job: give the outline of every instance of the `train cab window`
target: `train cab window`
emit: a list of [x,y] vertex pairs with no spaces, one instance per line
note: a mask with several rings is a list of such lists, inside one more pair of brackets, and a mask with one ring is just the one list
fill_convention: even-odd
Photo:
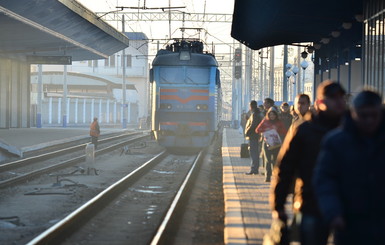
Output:
[[160,82],[160,83],[167,84],[207,84],[209,83],[210,73],[210,68],[196,67],[162,67],[159,72]]
[[203,68],[187,67],[186,72],[186,83],[201,84],[207,84],[209,83],[210,75],[210,68]]
[[169,84],[177,84],[184,83],[184,72],[183,67],[162,67],[164,68],[160,68],[159,75],[160,79],[160,83]]

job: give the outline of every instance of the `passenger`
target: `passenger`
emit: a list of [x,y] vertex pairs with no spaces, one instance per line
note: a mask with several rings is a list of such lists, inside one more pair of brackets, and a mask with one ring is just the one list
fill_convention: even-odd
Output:
[[[261,113],[262,117],[265,117],[267,112],[270,108],[275,106],[275,102],[273,99],[269,98],[265,98],[264,101],[263,106],[263,110],[261,110]],[[262,160],[263,166],[264,167],[266,168],[265,155],[263,144],[263,139],[262,134],[259,141],[260,141],[259,147],[260,145],[259,151],[259,155]]]
[[265,98],[264,101],[263,106],[264,110],[262,112],[264,117],[265,116],[266,116],[267,111],[272,107],[276,104],[275,103],[273,99],[269,98]]
[[[271,178],[272,170],[275,164],[277,155],[281,144],[280,143],[284,137],[287,131],[283,122],[279,119],[279,115],[277,110],[272,106],[268,111],[266,116],[261,122],[256,129],[256,133],[262,133],[264,138],[263,143],[263,149],[265,161],[265,182],[270,182]],[[271,130],[275,130],[278,134],[280,138],[279,140],[279,144],[275,145],[270,145],[266,135],[265,136],[266,132]]]
[[259,173],[259,136],[255,131],[258,125],[261,121],[262,120],[261,115],[261,113],[258,108],[257,104],[258,103],[254,100],[250,102],[250,109],[251,115],[249,118],[246,123],[245,130],[245,135],[247,140],[249,140],[249,150],[251,158],[251,167],[249,172],[248,172],[244,174],[250,175]]
[[329,232],[328,226],[322,220],[315,198],[312,183],[313,171],[320,148],[319,146],[325,134],[338,126],[345,111],[344,90],[338,83],[327,81],[323,81],[317,89],[317,98],[316,102],[317,114],[313,115],[310,121],[303,122],[294,132],[290,137],[288,134],[278,155],[276,168],[274,170],[273,176],[274,176],[271,190],[270,201],[273,211],[273,218],[279,218],[286,223],[287,217],[284,207],[288,193],[291,191],[293,179],[296,178],[294,205],[293,204],[295,216],[303,217],[299,228],[301,235],[301,245],[326,245]]
[[100,135],[100,128],[98,122],[98,118],[95,117],[93,120],[93,121],[90,126],[90,130],[91,142],[94,146],[95,150],[97,149],[98,139],[98,138]]
[[290,129],[289,128],[291,124],[293,119],[293,117],[290,113],[290,107],[288,103],[286,102],[285,102],[281,104],[280,109],[281,110],[280,114],[280,118],[284,124],[286,129]]
[[243,132],[245,132],[245,128],[247,120],[248,120],[248,116],[246,112],[245,111],[244,109],[241,115],[241,125]]
[[258,106],[259,109],[261,114],[265,115],[265,110],[263,104],[262,104]]
[[345,119],[343,127],[332,132],[325,137],[317,163],[314,178],[314,186],[320,209],[326,221],[335,232],[334,238],[337,245],[385,244],[385,187],[384,183],[385,163],[385,110],[381,108],[381,96],[375,92],[369,91],[364,91],[359,93],[353,101],[351,112]]
[[309,120],[311,119],[310,104],[310,99],[308,95],[306,94],[298,94],[295,99],[294,102],[294,107],[295,115],[296,115],[293,119],[292,123],[293,127],[289,130],[289,132],[295,129],[304,122]]

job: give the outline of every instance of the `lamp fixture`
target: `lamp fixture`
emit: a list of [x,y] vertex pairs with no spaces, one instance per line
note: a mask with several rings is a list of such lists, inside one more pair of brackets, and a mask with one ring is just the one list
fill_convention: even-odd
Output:
[[328,44],[330,42],[330,38],[323,38],[319,41],[324,44]]
[[347,30],[351,29],[352,25],[352,23],[350,22],[343,22],[342,27],[346,30]]
[[309,54],[305,51],[304,50],[301,54],[301,57],[304,59],[306,59],[308,55]]
[[332,31],[331,33],[332,37],[336,38],[340,36],[341,33],[338,31]]

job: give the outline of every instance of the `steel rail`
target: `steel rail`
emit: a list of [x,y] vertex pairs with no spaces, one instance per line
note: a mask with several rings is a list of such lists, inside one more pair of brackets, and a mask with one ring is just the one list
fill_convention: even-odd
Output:
[[152,245],[163,244],[167,244],[166,240],[167,232],[173,222],[177,218],[176,214],[181,207],[182,204],[188,197],[186,193],[190,186],[191,186],[192,180],[196,175],[198,171],[200,163],[202,162],[204,155],[204,151],[201,151],[198,155],[194,162],[185,178],[168,210],[164,217],[162,222],[152,240],[150,244]]
[[[33,171],[13,178],[2,181],[0,181],[0,189],[7,187],[11,185],[29,180],[37,176],[57,170],[63,168],[71,166],[77,163],[81,163],[81,162],[85,161],[86,157],[85,155],[81,155],[83,156],[76,157],[57,164],[53,165]],[[101,155],[119,148],[124,146],[128,144],[134,143],[147,137],[149,137],[149,135],[145,135],[143,136],[137,137],[133,139],[129,139],[129,140],[112,145],[99,150],[95,151],[95,156]]]
[[100,210],[117,197],[121,192],[126,190],[128,186],[132,184],[166,156],[166,151],[163,151],[118,181],[103,191],[86,203],[74,211],[66,217],[39,235],[29,242],[28,245],[43,244],[58,244],[63,241],[63,239],[73,233],[79,227],[90,219]]
[[[82,150],[88,143],[82,143],[82,144],[74,146],[68,147],[64,149],[57,150],[50,152],[22,159],[14,161],[0,165],[0,173],[14,169],[19,167],[33,162],[46,160],[60,155],[64,155],[70,153],[74,151]],[[126,134],[114,136],[106,138],[99,140],[99,143],[104,143],[122,138],[133,136],[137,135],[142,133],[133,133],[131,134]],[[82,140],[77,140],[73,142],[79,141],[83,141],[85,139],[80,139]],[[63,144],[67,144],[70,142],[65,142],[67,143],[63,143]]]

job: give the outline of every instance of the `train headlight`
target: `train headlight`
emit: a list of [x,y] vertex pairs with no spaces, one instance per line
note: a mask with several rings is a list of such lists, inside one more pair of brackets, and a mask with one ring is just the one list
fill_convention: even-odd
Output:
[[197,105],[196,106],[196,110],[207,110],[208,109],[208,105],[204,104],[199,104]]
[[170,104],[160,104],[160,109],[166,109],[171,110],[172,109],[172,105]]

